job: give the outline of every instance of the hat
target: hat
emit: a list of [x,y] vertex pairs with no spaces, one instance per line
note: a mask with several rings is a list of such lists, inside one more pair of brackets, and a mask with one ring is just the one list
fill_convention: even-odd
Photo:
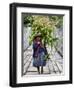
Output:
[[37,34],[34,36],[34,40],[38,37],[42,37],[41,34]]

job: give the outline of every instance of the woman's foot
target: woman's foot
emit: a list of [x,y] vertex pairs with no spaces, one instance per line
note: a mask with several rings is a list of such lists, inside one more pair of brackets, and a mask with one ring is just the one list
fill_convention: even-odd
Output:
[[38,71],[38,74],[40,74],[40,71]]
[[38,73],[39,75],[40,73],[40,67],[37,67]]

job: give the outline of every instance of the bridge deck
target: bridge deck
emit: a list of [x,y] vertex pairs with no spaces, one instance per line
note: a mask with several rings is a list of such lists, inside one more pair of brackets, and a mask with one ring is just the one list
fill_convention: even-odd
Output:
[[[61,73],[63,70],[63,59],[56,50],[55,54],[53,51],[53,54],[52,59],[46,62],[46,66],[44,66],[43,72],[44,70],[43,74],[50,74],[48,75],[53,74]],[[33,64],[32,53],[32,47],[31,46],[24,52],[23,63],[23,75],[39,75],[37,71],[37,68],[33,67],[32,62]],[[50,52],[49,48],[47,48],[48,52]]]

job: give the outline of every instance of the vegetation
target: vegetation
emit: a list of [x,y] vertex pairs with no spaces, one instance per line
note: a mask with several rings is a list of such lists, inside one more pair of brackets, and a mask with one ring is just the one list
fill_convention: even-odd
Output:
[[[31,45],[33,40],[33,39],[35,35],[40,34],[41,34],[42,38],[42,41],[46,49],[46,45],[51,46],[51,48],[55,46],[58,40],[59,39],[55,37],[54,33],[57,29],[58,28],[62,27],[63,25],[63,16],[54,16],[52,15],[48,16],[44,15],[46,16],[40,15],[24,15],[24,25],[29,26],[33,27],[32,28],[32,32],[29,38],[29,41]],[[49,56],[51,55],[47,55],[47,57]]]

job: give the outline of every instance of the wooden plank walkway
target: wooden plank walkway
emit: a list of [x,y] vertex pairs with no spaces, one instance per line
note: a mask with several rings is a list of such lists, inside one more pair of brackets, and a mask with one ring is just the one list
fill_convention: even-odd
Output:
[[[44,70],[43,74],[50,74],[48,75],[53,74],[62,73],[63,69],[63,58],[57,53],[59,52],[55,52],[54,56],[53,54],[52,60],[50,60],[46,62],[46,66],[44,66],[43,72]],[[33,64],[32,52],[33,54],[32,47],[31,46],[25,51],[23,57],[24,55],[23,60],[24,58],[23,65],[23,75],[39,75],[37,71],[37,68],[33,67],[32,62]],[[49,52],[49,47],[48,50]]]

